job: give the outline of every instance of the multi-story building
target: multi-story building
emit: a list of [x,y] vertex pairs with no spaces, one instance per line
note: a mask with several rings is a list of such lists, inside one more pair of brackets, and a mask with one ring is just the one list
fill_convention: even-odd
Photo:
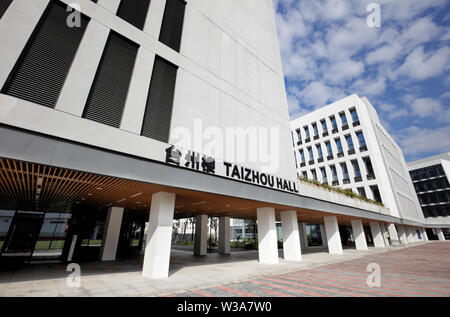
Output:
[[[385,246],[379,224],[389,224],[392,239],[398,239],[395,228],[423,228],[422,216],[408,190],[413,191],[398,148],[377,121],[375,110],[355,96],[349,97],[336,112],[335,119],[330,121],[331,112],[305,123],[301,127],[315,123],[304,151],[311,154],[306,171],[330,163],[325,169],[334,184],[360,187],[392,209],[321,190],[298,181],[292,151],[290,121],[272,0],[77,0],[0,0],[0,216],[3,221],[0,233],[0,262],[32,261],[39,238],[57,240],[61,250],[58,260],[76,262],[91,260],[111,261],[143,251],[142,273],[146,278],[168,277],[171,252],[171,240],[174,220],[195,217],[194,255],[206,255],[209,217],[219,217],[218,236],[220,253],[230,253],[230,218],[257,220],[258,258],[261,263],[279,263],[277,231],[283,235],[283,255],[286,260],[301,260],[299,221],[324,225],[329,253],[343,254],[338,224],[351,222],[357,249],[368,249],[362,227],[370,225],[376,248]],[[56,219],[53,232],[41,229],[49,214]],[[327,128],[318,135],[320,120],[324,118]],[[145,223],[149,228],[144,248]],[[338,115],[347,112],[348,122]],[[329,140],[332,150],[325,156]],[[342,143],[333,143],[339,135]]]
[[[446,223],[450,223],[450,152],[442,154],[407,163],[407,165],[422,209],[423,214],[427,221]],[[449,237],[448,229],[444,229],[444,234]],[[441,232],[434,229],[433,233],[437,234]]]
[[424,220],[421,212],[401,149],[382,125],[376,111],[366,97],[360,98],[355,94],[305,115],[291,122],[298,176],[314,180],[345,189],[350,189],[354,192],[371,199],[382,203],[389,208],[391,215],[398,217],[419,221]]

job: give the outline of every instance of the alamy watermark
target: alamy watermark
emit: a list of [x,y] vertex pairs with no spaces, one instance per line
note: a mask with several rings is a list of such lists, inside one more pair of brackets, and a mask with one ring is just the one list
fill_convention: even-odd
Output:
[[370,13],[367,18],[367,26],[370,28],[380,28],[381,26],[381,6],[377,3],[369,3],[366,9],[368,13],[369,11]]
[[81,268],[79,264],[75,263],[69,263],[66,269],[67,272],[72,272],[67,276],[66,280],[67,286],[70,288],[80,288],[81,286]]
[[278,170],[280,162],[280,129],[277,127],[258,127],[254,126],[246,127],[227,127],[223,129],[216,126],[211,126],[205,127],[202,119],[195,119],[193,123],[193,128],[179,126],[172,129],[171,135],[174,141],[172,143],[174,146],[187,149],[191,149],[199,153],[203,153],[215,158],[226,161],[245,165],[249,163],[257,163],[262,172],[269,173],[274,173]]
[[367,277],[366,281],[367,285],[372,288],[377,288],[381,287],[381,269],[379,264],[375,263],[370,263],[367,267],[367,272],[371,273]]

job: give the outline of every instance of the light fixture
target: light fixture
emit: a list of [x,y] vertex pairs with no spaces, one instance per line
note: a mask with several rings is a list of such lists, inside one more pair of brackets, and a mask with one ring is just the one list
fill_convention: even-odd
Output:
[[200,201],[202,202],[191,203],[194,205],[198,205],[208,203],[205,201]]
[[133,198],[137,197],[143,194],[141,191],[140,193],[138,193],[134,195],[130,196]]

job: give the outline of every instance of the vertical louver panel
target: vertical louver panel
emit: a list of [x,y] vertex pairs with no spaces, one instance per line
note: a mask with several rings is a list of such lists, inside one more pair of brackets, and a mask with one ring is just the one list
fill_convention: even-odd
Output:
[[114,32],[111,32],[108,39],[101,61],[96,74],[84,112],[83,117],[95,121],[118,128],[120,125],[130,83],[138,47],[138,45]]
[[171,48],[179,53],[180,48],[183,26],[184,17],[185,9],[186,2],[182,0],[167,0],[160,34],[159,41],[163,43]]
[[9,6],[12,2],[12,0],[0,0],[0,20],[8,8]]
[[177,71],[177,67],[158,57],[156,57],[152,74],[152,77],[147,102],[142,131],[141,135],[167,143],[169,139],[170,128],[176,79]]
[[149,6],[151,0],[122,0],[117,13],[118,16],[129,23],[142,30],[144,26],[146,19]]
[[86,16],[81,15],[81,27],[69,28],[66,23],[67,16],[66,7],[58,2],[51,1],[47,9],[33,33],[25,48],[17,62],[3,89],[3,93],[53,108],[56,103],[69,70],[89,20]]

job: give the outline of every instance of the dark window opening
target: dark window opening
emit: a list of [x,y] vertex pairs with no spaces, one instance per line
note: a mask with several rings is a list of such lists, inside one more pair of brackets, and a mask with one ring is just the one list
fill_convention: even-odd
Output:
[[179,52],[181,43],[182,34],[184,18],[186,2],[182,0],[167,0],[160,34],[159,41],[176,51]]
[[67,26],[66,21],[67,17],[66,6],[61,3],[51,0],[40,21],[35,29],[2,90],[3,93],[9,95],[45,106],[54,108],[63,86],[88,23],[89,19],[85,16],[81,14],[81,28],[71,28]]
[[170,131],[170,126],[172,115],[173,104],[176,81],[176,77],[178,68],[174,65],[157,56],[155,60],[149,92],[141,135],[168,143]]
[[129,40],[114,32],[111,32],[105,47],[101,61],[96,74],[84,112],[83,117],[94,121],[114,127],[119,128],[122,119],[123,111],[125,105],[132,74],[137,53],[139,46]]
[[122,0],[118,10],[117,15],[124,20],[131,24],[137,28],[142,30],[144,26],[146,19],[150,2],[150,0]]

